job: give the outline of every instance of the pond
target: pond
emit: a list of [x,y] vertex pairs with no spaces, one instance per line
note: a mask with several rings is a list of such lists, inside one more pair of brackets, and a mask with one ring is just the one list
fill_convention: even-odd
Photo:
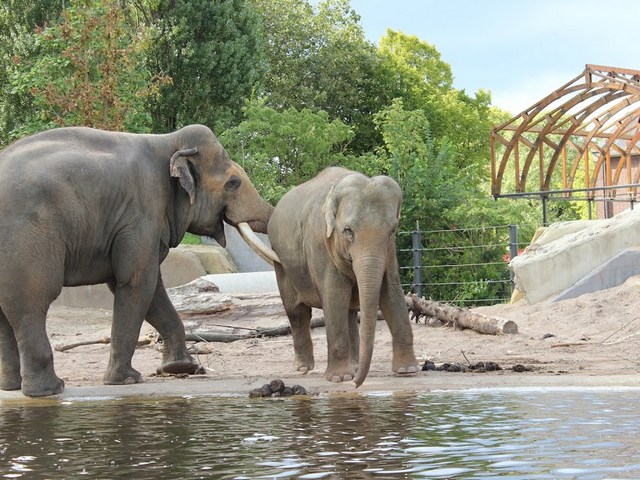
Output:
[[255,478],[485,478],[558,479],[640,478],[640,410],[638,406],[639,389],[532,389],[401,394],[335,395],[273,399],[251,399],[243,397],[84,399],[3,404],[0,413],[0,478],[134,478],[138,479]]

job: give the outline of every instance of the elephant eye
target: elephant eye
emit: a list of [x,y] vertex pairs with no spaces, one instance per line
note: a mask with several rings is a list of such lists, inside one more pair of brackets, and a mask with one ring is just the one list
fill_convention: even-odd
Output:
[[239,188],[241,184],[241,179],[234,175],[235,176],[231,176],[229,180],[225,183],[224,188],[227,191],[233,191]]
[[343,229],[343,232],[344,234],[351,243],[354,239],[354,233],[349,226],[345,226]]

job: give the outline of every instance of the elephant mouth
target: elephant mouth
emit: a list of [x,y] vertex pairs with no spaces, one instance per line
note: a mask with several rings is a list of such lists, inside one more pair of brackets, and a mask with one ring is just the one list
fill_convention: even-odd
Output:
[[207,235],[215,239],[222,248],[226,247],[226,239],[224,231],[224,222],[221,217],[219,221],[215,226],[212,232]]

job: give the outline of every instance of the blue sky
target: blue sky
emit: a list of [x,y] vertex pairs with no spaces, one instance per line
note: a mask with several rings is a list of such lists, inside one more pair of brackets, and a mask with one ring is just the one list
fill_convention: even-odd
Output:
[[351,0],[352,7],[359,15],[367,38],[376,44],[388,27],[415,36],[435,46],[441,55],[441,59],[451,66],[454,77],[454,86],[472,95],[479,89],[491,90],[493,104],[516,115],[583,71],[585,64],[591,64],[640,69],[640,1],[634,0]]

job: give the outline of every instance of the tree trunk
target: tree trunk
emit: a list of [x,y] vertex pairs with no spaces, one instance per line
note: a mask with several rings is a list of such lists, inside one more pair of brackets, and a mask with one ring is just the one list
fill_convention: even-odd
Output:
[[456,328],[469,328],[480,333],[497,335],[502,334],[513,334],[518,333],[518,327],[516,323],[510,320],[492,317],[465,309],[428,300],[423,299],[412,294],[405,296],[408,309],[412,314],[412,319],[418,320],[420,316],[431,317],[436,318],[445,323],[451,324]]

